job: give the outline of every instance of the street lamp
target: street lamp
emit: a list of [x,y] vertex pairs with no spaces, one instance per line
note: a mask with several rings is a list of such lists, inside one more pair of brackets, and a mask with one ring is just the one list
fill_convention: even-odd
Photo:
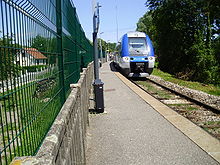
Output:
[[109,46],[110,40],[107,40],[107,46],[109,52]]
[[95,4],[95,0],[93,0],[93,45],[94,63],[94,80],[95,78],[93,85],[94,89],[95,101],[95,110],[99,113],[103,113],[104,111],[104,102],[103,87],[104,83],[99,78],[99,74],[98,57],[98,46],[97,37],[99,26],[99,7],[102,7],[98,4],[100,3]]
[[107,40],[107,61],[110,61],[110,55],[109,44],[110,40]]

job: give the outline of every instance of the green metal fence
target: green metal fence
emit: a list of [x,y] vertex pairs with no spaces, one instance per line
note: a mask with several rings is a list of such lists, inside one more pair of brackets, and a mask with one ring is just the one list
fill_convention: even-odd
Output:
[[69,84],[78,82],[82,68],[87,66],[87,64],[93,60],[92,51],[92,46],[85,36],[76,13],[76,9],[70,0],[0,0],[0,164],[9,164],[15,156],[35,155],[39,148],[44,138],[70,92]]

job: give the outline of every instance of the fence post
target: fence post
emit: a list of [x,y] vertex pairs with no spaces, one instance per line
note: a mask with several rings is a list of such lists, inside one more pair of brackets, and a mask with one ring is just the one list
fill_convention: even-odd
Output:
[[62,105],[64,103],[66,99],[65,92],[64,73],[63,60],[64,56],[63,58],[63,53],[62,36],[62,21],[61,4],[61,0],[56,0],[56,19],[57,35],[57,44],[58,60],[58,67],[60,72],[59,75],[59,84],[61,89],[62,87],[61,94],[61,101]]

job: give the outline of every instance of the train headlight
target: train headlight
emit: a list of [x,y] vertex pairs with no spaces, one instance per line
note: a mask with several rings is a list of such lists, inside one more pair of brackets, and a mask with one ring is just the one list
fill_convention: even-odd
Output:
[[122,58],[124,62],[129,62],[130,60],[130,58],[128,57],[124,57]]
[[154,61],[155,58],[153,56],[149,56],[148,59],[150,61]]

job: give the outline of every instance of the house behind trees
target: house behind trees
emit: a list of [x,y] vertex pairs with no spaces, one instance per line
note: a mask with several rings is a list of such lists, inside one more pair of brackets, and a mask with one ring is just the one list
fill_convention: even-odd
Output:
[[16,64],[22,66],[22,67],[25,66],[31,66],[42,65],[46,65],[47,63],[47,57],[37,50],[38,49],[32,48],[25,48],[18,52],[18,53],[16,57]]

